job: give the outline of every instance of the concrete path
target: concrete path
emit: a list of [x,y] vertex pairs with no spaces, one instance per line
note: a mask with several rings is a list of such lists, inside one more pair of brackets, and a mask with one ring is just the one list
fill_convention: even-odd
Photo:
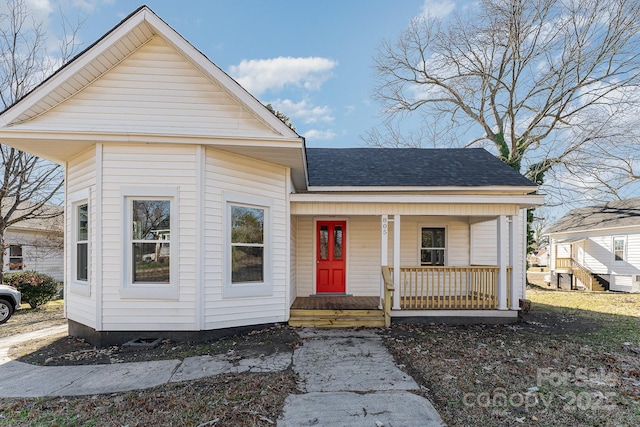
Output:
[[294,369],[300,378],[299,388],[302,394],[290,395],[286,400],[283,413],[278,422],[278,426],[373,426],[416,426],[427,427],[444,425],[436,410],[428,400],[415,393],[420,389],[413,379],[398,368],[380,338],[374,331],[362,330],[326,330],[306,329],[299,332],[305,343],[295,351],[293,358]]
[[378,335],[372,330],[334,330],[304,329],[298,331],[304,344],[292,352],[234,361],[225,355],[191,357],[184,360],[171,360],[103,365],[52,367],[35,366],[11,360],[7,355],[11,345],[48,335],[66,333],[65,326],[0,339],[0,398],[16,397],[72,396],[110,393],[143,389],[174,382],[190,380],[227,373],[254,372],[273,372],[287,369],[292,365],[299,378],[299,393],[287,397],[283,413],[278,421],[278,426],[356,426],[386,427],[416,426],[425,427],[445,426],[437,412],[429,401],[417,394],[419,388],[412,378],[398,368]]
[[269,372],[285,370],[292,365],[292,353],[277,353],[269,356],[243,359],[239,361],[233,361],[225,354],[213,356],[199,356],[187,358],[183,360],[170,360],[102,365],[48,367],[36,366],[12,360],[7,355],[10,347],[19,343],[49,335],[66,332],[68,327],[62,326],[0,339],[0,398],[15,397],[72,396],[110,393],[149,388],[168,383],[190,380],[227,373],[254,372]]

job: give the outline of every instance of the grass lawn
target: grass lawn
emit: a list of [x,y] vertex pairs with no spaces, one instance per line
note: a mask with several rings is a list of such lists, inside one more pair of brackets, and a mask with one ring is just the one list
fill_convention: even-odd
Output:
[[640,426],[640,295],[559,291],[532,287],[526,293],[532,304],[532,312],[525,315],[522,322],[510,325],[447,326],[443,325],[397,325],[386,332],[385,339],[396,359],[419,383],[449,426]]

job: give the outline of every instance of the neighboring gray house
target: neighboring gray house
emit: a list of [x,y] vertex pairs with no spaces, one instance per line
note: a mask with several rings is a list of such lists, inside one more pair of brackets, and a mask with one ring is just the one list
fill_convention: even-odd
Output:
[[631,292],[640,292],[640,198],[631,199],[571,210],[547,230],[550,240],[550,270],[552,283],[560,283],[565,276],[570,279],[573,288],[583,288],[589,290],[609,290]]
[[525,289],[526,209],[543,204],[543,196],[533,194],[538,187],[483,149],[307,149],[303,139],[150,10],[143,6],[11,107],[0,114],[0,136],[5,143],[66,166],[66,260],[65,302],[70,331],[100,346],[149,333],[175,338],[220,333],[233,328],[287,321],[294,325],[347,326],[381,326],[390,320],[420,317],[461,321],[516,321]]
[[55,218],[43,219],[30,219],[19,222],[5,230],[5,247],[3,272],[8,273],[30,270],[50,275],[61,283],[64,279],[64,249],[62,208],[50,207],[60,211],[61,215]]

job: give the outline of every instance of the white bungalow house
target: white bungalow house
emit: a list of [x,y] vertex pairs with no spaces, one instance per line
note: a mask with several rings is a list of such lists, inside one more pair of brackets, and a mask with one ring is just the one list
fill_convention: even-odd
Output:
[[605,204],[571,210],[547,230],[550,239],[551,281],[559,286],[564,279],[574,288],[601,291],[606,290],[630,292],[640,292],[640,197],[626,200],[610,202]]
[[525,289],[525,209],[543,203],[543,196],[532,194],[538,187],[482,149],[306,149],[304,140],[145,6],[141,8],[0,115],[0,140],[66,166],[66,310],[70,332],[101,346],[147,333],[173,338],[211,337],[244,327],[281,322],[297,325],[382,325],[386,322],[420,318],[460,321],[515,321]]

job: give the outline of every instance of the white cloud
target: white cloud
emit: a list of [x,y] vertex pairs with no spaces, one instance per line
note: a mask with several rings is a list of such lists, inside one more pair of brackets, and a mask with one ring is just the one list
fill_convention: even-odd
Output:
[[331,77],[333,69],[337,66],[337,62],[328,58],[316,57],[297,58],[291,57],[276,57],[278,58],[264,59],[244,60],[238,65],[230,66],[230,74],[246,89],[251,93],[257,96],[268,90],[278,91],[288,86],[302,87],[308,90],[318,90],[325,81]]
[[313,129],[304,133],[303,136],[308,140],[329,140],[333,139],[338,135],[334,131],[330,130],[321,130]]
[[426,17],[435,18],[444,18],[453,12],[456,6],[454,2],[450,0],[425,0],[422,7],[422,15]]
[[317,123],[331,123],[334,119],[331,108],[327,106],[315,106],[304,100],[299,102],[295,102],[289,99],[278,99],[278,100],[270,102],[275,109],[282,112],[291,118],[292,123],[316,124]]

